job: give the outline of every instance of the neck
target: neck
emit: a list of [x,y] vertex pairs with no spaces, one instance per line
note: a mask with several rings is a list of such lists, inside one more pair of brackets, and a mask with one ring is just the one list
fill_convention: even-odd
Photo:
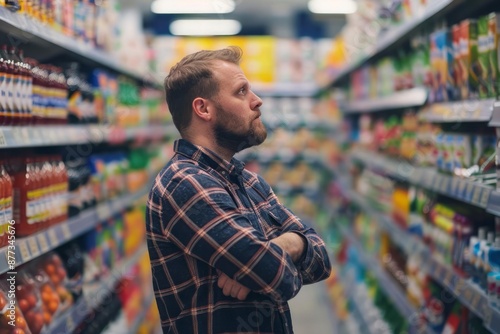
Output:
[[186,140],[187,140],[193,144],[206,148],[210,150],[229,162],[233,157],[235,153],[234,151],[228,149],[221,146],[217,144],[215,139],[211,136],[195,135],[185,134],[181,137]]

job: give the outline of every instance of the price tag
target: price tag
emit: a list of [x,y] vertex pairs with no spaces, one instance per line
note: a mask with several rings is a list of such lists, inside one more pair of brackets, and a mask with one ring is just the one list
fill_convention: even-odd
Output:
[[473,191],[472,202],[472,203],[476,205],[480,205],[480,201],[483,188],[479,186],[476,186]]
[[490,189],[483,189],[481,197],[479,204],[482,208],[486,208],[488,204],[489,200],[492,190]]
[[462,199],[466,199],[466,190],[467,182],[460,180],[459,183],[459,188],[458,197]]
[[7,145],[7,141],[5,137],[4,131],[1,128],[0,130],[0,147],[6,147]]
[[73,314],[69,314],[71,315],[67,316],[66,323],[66,328],[67,332],[72,332],[75,328],[75,323],[73,318]]
[[441,183],[440,188],[439,188],[442,194],[448,194],[448,196],[450,191],[449,187],[450,183],[450,178],[448,177],[443,177],[443,179]]
[[30,237],[28,240],[29,248],[32,256],[35,257],[39,256],[40,254],[40,250],[37,241],[35,237]]
[[451,194],[454,196],[459,197],[459,188],[460,180],[458,178],[454,177],[453,177],[451,181]]
[[38,242],[40,246],[40,249],[42,253],[47,253],[50,249],[45,233],[42,233],[38,235]]
[[470,202],[472,201],[473,193],[475,187],[474,183],[470,182],[467,182],[466,191],[466,193],[465,200]]
[[71,232],[68,225],[65,223],[63,223],[61,228],[63,233],[64,240],[66,241],[71,239]]
[[48,233],[49,240],[51,245],[54,247],[58,245],[59,245],[59,240],[58,240],[56,232],[54,228],[50,229],[49,228],[47,235]]
[[101,204],[97,209],[97,214],[100,221],[102,221],[108,219],[111,215],[111,210],[109,204]]
[[22,241],[18,243],[18,247],[20,251],[22,262],[26,262],[30,260],[32,258],[27,245],[26,241]]

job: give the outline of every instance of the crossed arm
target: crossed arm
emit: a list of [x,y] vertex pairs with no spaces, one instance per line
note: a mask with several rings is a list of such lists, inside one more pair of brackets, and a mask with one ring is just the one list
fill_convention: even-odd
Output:
[[[280,236],[269,241],[242,213],[224,187],[210,175],[197,172],[182,176],[168,194],[158,194],[160,206],[158,209],[164,216],[162,229],[172,242],[189,255],[212,266],[219,271],[219,285],[227,295],[233,295],[240,298],[245,298],[249,291],[264,294],[277,301],[287,301],[297,294],[302,285],[325,279],[329,275],[330,265],[324,243],[311,228],[307,228],[294,216],[284,217]],[[274,198],[274,194],[270,191],[270,196]],[[168,216],[174,211],[174,216]]]

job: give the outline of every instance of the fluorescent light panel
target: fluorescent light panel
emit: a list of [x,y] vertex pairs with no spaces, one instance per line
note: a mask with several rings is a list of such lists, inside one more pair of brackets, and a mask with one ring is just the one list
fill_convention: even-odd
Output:
[[194,20],[179,20],[173,21],[170,25],[170,31],[173,35],[182,36],[205,36],[228,35],[237,35],[241,30],[241,25],[239,21],[233,20],[198,20],[192,19]]
[[351,14],[357,11],[357,5],[355,1],[351,0],[310,0],[308,4],[308,8],[312,13],[321,14]]
[[235,8],[234,0],[155,0],[151,5],[151,12],[159,14],[224,14],[233,12]]

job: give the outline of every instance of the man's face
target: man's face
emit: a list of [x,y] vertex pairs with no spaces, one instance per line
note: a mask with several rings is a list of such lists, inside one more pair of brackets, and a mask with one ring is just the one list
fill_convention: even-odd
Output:
[[240,67],[235,64],[219,61],[214,69],[215,77],[219,84],[219,92],[213,100],[216,108],[216,120],[214,128],[215,139],[218,145],[230,150],[234,152],[238,152],[244,149],[261,144],[267,138],[267,131],[261,120],[260,106],[262,105],[262,100],[251,91],[247,80]]

